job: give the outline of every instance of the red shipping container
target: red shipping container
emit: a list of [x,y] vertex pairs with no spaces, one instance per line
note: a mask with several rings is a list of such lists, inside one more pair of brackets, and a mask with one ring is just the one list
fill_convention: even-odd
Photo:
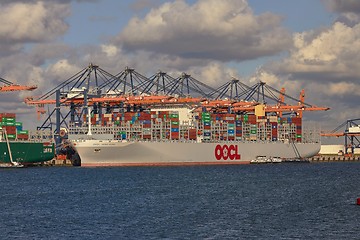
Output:
[[29,135],[27,134],[18,134],[17,137],[18,140],[28,140],[29,139]]
[[6,131],[7,134],[16,134],[16,126],[3,126],[3,127]]
[[16,114],[14,113],[2,113],[2,117],[7,118],[16,118]]
[[171,139],[179,139],[179,132],[171,132]]
[[143,139],[151,139],[151,134],[147,134],[149,135],[143,135]]
[[302,118],[298,117],[294,117],[291,119],[292,123],[293,123],[297,125],[300,124],[301,126]]
[[277,129],[273,129],[271,132],[271,135],[274,137],[276,137],[278,133]]
[[189,129],[189,134],[193,134],[196,135],[196,129]]

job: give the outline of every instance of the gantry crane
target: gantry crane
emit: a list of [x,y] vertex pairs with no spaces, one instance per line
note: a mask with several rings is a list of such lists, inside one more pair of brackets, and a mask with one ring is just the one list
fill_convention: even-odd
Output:
[[[55,114],[56,122],[55,139],[59,134],[61,126],[67,128],[67,121],[83,123],[83,115],[88,114],[88,108],[92,106],[92,113],[102,115],[103,111],[110,113],[116,110],[122,111],[130,109],[138,111],[156,106],[186,106],[199,111],[237,113],[254,112],[256,105],[263,104],[265,112],[274,112],[278,114],[295,112],[301,116],[303,111],[312,111],[325,110],[329,108],[322,108],[311,105],[304,102],[304,91],[301,95],[299,100],[285,94],[285,89],[278,90],[261,81],[252,86],[248,86],[236,78],[216,89],[197,80],[187,73],[183,73],[178,78],[174,78],[161,71],[148,78],[129,67],[114,76],[95,64],[91,64],[39,98],[27,98],[25,102],[29,105],[34,105],[38,107],[38,111],[45,105],[56,105],[40,128],[52,128],[51,116]],[[285,104],[285,97],[297,103],[292,105]],[[60,110],[61,106],[71,109],[67,113]]]
[[[353,156],[354,154],[354,149],[360,147],[360,118],[356,118],[358,119],[349,119],[331,131],[329,132],[322,132],[320,135],[323,137],[344,137],[344,141],[345,155],[349,155]],[[345,127],[344,131],[338,131],[344,127]]]

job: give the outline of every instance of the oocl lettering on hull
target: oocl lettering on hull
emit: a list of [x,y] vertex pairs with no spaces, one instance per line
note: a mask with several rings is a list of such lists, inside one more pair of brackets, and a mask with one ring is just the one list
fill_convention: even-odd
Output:
[[236,145],[222,145],[218,144],[215,148],[215,158],[218,160],[240,160],[241,157],[239,153],[238,152],[238,146]]

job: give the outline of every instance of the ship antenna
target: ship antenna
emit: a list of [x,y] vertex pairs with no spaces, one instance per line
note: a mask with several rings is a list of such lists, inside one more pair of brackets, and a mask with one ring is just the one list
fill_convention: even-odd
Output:
[[87,135],[92,135],[91,130],[91,121],[90,108],[89,107],[87,108],[88,112],[88,131]]

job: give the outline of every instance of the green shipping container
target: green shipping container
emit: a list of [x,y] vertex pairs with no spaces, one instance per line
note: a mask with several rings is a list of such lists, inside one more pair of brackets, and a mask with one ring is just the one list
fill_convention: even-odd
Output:
[[2,122],[2,126],[15,126],[15,122]]
[[2,121],[5,122],[10,122],[15,123],[15,118],[4,118],[3,116]]
[[15,139],[16,137],[16,135],[14,134],[7,134],[7,138],[10,139]]
[[19,134],[28,134],[28,130],[21,130],[16,132]]
[[15,126],[22,126],[22,122],[15,122]]

